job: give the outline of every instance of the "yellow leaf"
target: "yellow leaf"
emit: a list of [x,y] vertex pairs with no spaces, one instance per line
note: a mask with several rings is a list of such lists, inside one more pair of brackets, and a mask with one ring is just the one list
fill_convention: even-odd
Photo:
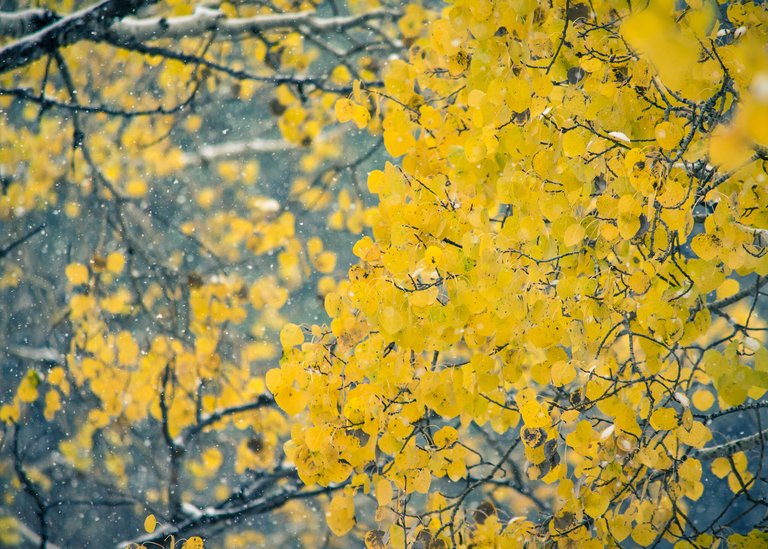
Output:
[[301,344],[304,340],[304,335],[302,329],[298,325],[291,323],[287,323],[282,329],[280,333],[280,340],[283,347],[288,348]]
[[567,246],[571,247],[580,244],[584,237],[586,232],[583,226],[579,223],[574,223],[567,228],[564,235],[563,243]]
[[631,534],[632,539],[639,545],[643,547],[649,546],[657,537],[657,532],[653,525],[646,523],[642,523],[637,525],[636,525]]
[[698,410],[705,411],[711,408],[714,403],[715,399],[711,392],[704,389],[698,389],[692,396],[692,403]]
[[128,197],[133,198],[140,198],[146,195],[148,190],[148,187],[146,182],[140,179],[133,179],[127,183],[125,189],[125,193]]
[[388,129],[384,131],[384,144],[387,151],[391,156],[396,157],[401,156],[409,151],[415,144],[415,140],[413,136],[410,132],[406,131]]
[[382,192],[386,189],[385,178],[384,172],[380,170],[372,170],[368,175],[367,182],[368,190],[373,194],[378,194]]
[[13,403],[9,404],[3,404],[0,408],[0,422],[9,423],[13,423],[19,419],[20,413],[19,405],[18,401],[14,401]]
[[375,489],[375,493],[378,505],[381,506],[387,505],[392,499],[393,495],[393,490],[392,485],[386,478],[382,478],[377,481]]
[[45,403],[44,416],[47,421],[52,421],[54,418],[57,411],[61,409],[61,400],[59,392],[53,389],[51,389],[46,392]]
[[371,120],[371,116],[369,111],[364,107],[359,105],[355,105],[353,116],[353,120],[358,128],[361,129],[365,128]]
[[658,124],[655,128],[655,137],[660,146],[664,149],[668,150],[672,149],[678,145],[682,136],[682,131],[678,126],[674,125],[667,121],[665,121]]
[[646,273],[638,270],[633,273],[626,281],[628,286],[635,294],[640,295],[644,294],[649,288],[651,281]]
[[721,253],[721,249],[719,246],[719,239],[716,239],[713,235],[702,233],[694,237],[691,242],[691,249],[696,253],[698,257],[706,261],[710,261],[716,257]]
[[677,412],[672,408],[660,408],[653,411],[650,419],[650,423],[653,428],[657,430],[670,430],[676,427],[678,423]]
[[578,129],[574,129],[563,134],[562,143],[563,153],[568,157],[572,157],[579,156],[585,153],[587,148],[587,142],[583,134]]
[[193,536],[186,540],[181,549],[204,549],[204,541],[201,537],[197,536]]
[[436,246],[430,246],[426,249],[424,258],[426,262],[429,266],[440,267],[442,266],[443,250]]
[[713,474],[719,478],[723,478],[731,472],[732,468],[730,463],[727,458],[722,457],[718,457],[712,461],[711,468]]
[[274,394],[276,402],[289,416],[294,416],[301,412],[306,406],[308,402],[308,397],[305,392],[297,390],[294,387],[290,386]]
[[353,119],[355,112],[355,103],[348,99],[344,98],[341,98],[336,101],[334,108],[334,112],[337,119],[340,123],[345,123]]
[[113,252],[108,255],[106,261],[106,266],[107,270],[115,274],[119,274],[124,267],[125,262],[125,258],[122,254],[117,252]]
[[556,386],[562,386],[571,382],[575,379],[577,374],[576,370],[570,362],[566,361],[557,361],[552,367],[551,371],[552,383]]
[[342,536],[351,530],[356,522],[353,494],[347,492],[343,492],[335,495],[332,499],[326,511],[326,520],[329,527],[336,536]]
[[131,365],[135,363],[139,353],[139,349],[138,345],[134,340],[130,333],[126,331],[121,331],[116,338],[116,343],[118,351],[118,362],[122,365]]
[[584,512],[591,517],[596,519],[602,516],[608,508],[611,499],[606,491],[598,491],[588,490],[584,495]]
[[629,536],[632,531],[631,522],[631,518],[615,510],[608,522],[610,529],[611,535],[615,538],[617,542],[622,542]]
[[80,263],[72,263],[67,266],[65,270],[65,274],[70,284],[75,285],[80,285],[88,283],[89,273],[87,267]]
[[370,237],[366,236],[357,241],[353,247],[353,253],[358,257],[366,261],[374,261],[380,258],[380,250]]
[[325,274],[331,273],[334,269],[336,265],[336,254],[330,251],[326,251],[318,254],[313,260],[313,264],[318,272]]
[[154,532],[157,525],[157,521],[154,514],[149,514],[145,519],[144,524],[144,528],[146,532],[150,533]]
[[408,298],[411,305],[415,307],[425,307],[435,303],[439,291],[436,286],[432,286],[432,287],[410,293]]
[[451,445],[458,440],[458,433],[455,428],[448,426],[444,426],[436,432],[433,436],[433,440],[435,444],[438,448],[443,448]]
[[308,253],[310,257],[314,257],[321,253],[323,249],[323,244],[321,239],[317,237],[313,237],[308,239],[306,244]]
[[17,396],[21,402],[30,403],[35,401],[38,397],[38,386],[40,382],[39,374],[33,370],[29,370],[22,380],[17,390]]
[[708,427],[707,427],[698,421],[693,421],[689,429],[682,425],[676,432],[681,443],[688,445],[695,448],[701,448],[705,446],[708,441],[712,439],[712,434]]
[[709,155],[711,163],[722,168],[724,170],[734,169],[748,160],[752,154],[752,150],[749,141],[745,135],[734,127],[730,126],[726,127],[718,126],[714,131],[709,143]]
[[223,462],[223,456],[220,450],[212,447],[205,450],[202,455],[202,461],[205,468],[210,471],[215,471],[219,469]]

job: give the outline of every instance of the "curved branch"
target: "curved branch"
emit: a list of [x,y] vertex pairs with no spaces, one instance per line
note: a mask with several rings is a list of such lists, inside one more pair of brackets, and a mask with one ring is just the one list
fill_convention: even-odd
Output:
[[178,524],[167,524],[151,533],[129,541],[124,541],[117,544],[117,549],[123,549],[127,546],[161,542],[170,536],[177,536],[192,532],[197,534],[206,528],[218,524],[243,519],[251,515],[263,514],[283,506],[290,500],[311,498],[323,494],[331,493],[346,486],[350,481],[303,491],[300,485],[292,483],[282,488],[276,493],[260,497],[239,506],[220,508],[208,508],[201,510]]
[[115,21],[133,13],[140,8],[157,2],[157,0],[102,0],[96,4],[73,13],[34,33],[0,48],[0,74],[22,67],[58,49],[85,39],[92,39],[99,36],[111,26]]

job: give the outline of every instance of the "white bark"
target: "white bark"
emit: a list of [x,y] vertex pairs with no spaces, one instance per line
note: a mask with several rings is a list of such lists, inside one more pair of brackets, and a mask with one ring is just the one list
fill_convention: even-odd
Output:
[[55,49],[61,48],[85,39],[98,39],[112,24],[143,7],[153,4],[158,0],[123,0],[116,2],[109,0],[102,0],[97,3],[75,12],[43,27],[39,30],[23,37],[0,48],[0,74],[28,65]]
[[[42,541],[41,537],[25,524],[18,520],[17,519],[16,526],[18,531],[21,536],[33,544],[39,546]],[[49,549],[62,549],[61,547],[53,543],[46,539],[46,543],[45,547]]]
[[250,141],[242,141],[203,146],[197,152],[184,154],[182,161],[185,167],[194,167],[209,162],[226,159],[235,158],[256,154],[268,154],[277,152],[281,152],[298,149],[296,145],[280,139],[260,139],[258,138]]
[[44,26],[55,20],[55,16],[47,10],[43,9],[26,9],[13,12],[8,12],[0,11],[0,36],[15,38],[19,38],[37,31]]
[[270,30],[303,27],[319,33],[336,32],[362,25],[369,21],[392,18],[398,16],[397,12],[381,9],[355,15],[328,17],[320,17],[309,11],[295,13],[260,15],[244,18],[227,18],[223,12],[214,9],[198,7],[194,13],[188,16],[168,18],[159,17],[153,18],[141,18],[129,17],[113,24],[110,30],[121,38],[136,40],[142,42],[158,39],[180,39],[186,36],[197,36],[210,32],[215,32],[218,39],[229,39],[238,37],[244,34],[254,34]]
[[[218,39],[233,39],[245,34],[256,34],[267,30],[299,28],[320,34],[341,31],[355,27],[362,26],[371,21],[395,18],[399,12],[381,9],[354,15],[322,17],[311,11],[293,13],[261,15],[243,18],[227,18],[223,12],[200,5],[192,15],[172,18],[136,18],[128,15],[158,0],[124,0],[120,2],[101,0],[99,3],[52,22],[39,19],[47,13],[42,10],[26,10],[19,12],[0,12],[0,37],[5,30],[10,36],[22,35],[19,39],[0,48],[0,74],[25,66],[53,50],[83,40],[101,41],[109,37],[115,40],[131,40],[141,42],[159,39],[180,39],[186,36],[195,36],[215,32]],[[56,17],[48,14],[50,21]]]
[[63,364],[67,358],[62,353],[55,349],[46,347],[39,348],[24,346],[9,346],[7,349],[9,353],[17,357],[37,362],[47,362]]
[[768,441],[768,428],[755,434],[712,447],[696,450],[692,452],[692,458],[710,460],[718,458],[731,456],[741,451],[746,451],[755,448]]

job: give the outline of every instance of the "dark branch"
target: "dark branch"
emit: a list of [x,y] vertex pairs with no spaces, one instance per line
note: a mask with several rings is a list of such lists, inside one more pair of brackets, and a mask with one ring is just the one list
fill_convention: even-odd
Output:
[[63,18],[31,35],[27,36],[0,48],[0,74],[25,66],[45,55],[53,52],[63,47],[85,39],[93,38],[100,35],[110,27],[114,21],[136,12],[140,8],[153,4],[158,0],[102,0],[96,4],[83,9]]

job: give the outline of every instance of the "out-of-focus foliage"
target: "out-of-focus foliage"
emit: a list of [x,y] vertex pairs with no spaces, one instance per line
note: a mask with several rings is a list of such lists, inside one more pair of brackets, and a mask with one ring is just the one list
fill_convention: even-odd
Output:
[[266,389],[263,375],[280,356],[281,330],[287,318],[319,322],[323,299],[350,263],[352,239],[366,227],[364,163],[383,156],[380,132],[357,136],[339,125],[333,110],[337,98],[351,95],[353,87],[382,88],[380,72],[390,56],[403,56],[399,5],[373,1],[180,2],[164,1],[91,2],[66,0],[36,3],[32,10],[17,2],[0,2],[0,275],[2,371],[0,375],[0,545],[113,546],[165,544],[192,548],[205,535],[208,547],[295,544],[319,546],[329,533],[313,496],[333,492],[336,488],[306,489],[282,449],[290,425]]
[[334,105],[339,121],[382,129],[387,152],[400,159],[368,174],[368,189],[380,199],[371,217],[372,232],[352,248],[360,261],[324,300],[331,325],[286,331],[281,368],[269,371],[265,382],[282,408],[310,426],[293,428],[286,452],[307,485],[349,485],[333,496],[326,517],[333,533],[363,536],[367,547],[580,547],[673,545],[678,548],[763,545],[768,503],[765,451],[768,374],[765,313],[768,249],[768,8],[764,2],[665,1],[631,2],[562,0],[557,2],[454,0],[425,26],[418,11],[408,12],[399,25],[414,32],[407,59],[390,63],[384,72],[384,91],[359,89]]

